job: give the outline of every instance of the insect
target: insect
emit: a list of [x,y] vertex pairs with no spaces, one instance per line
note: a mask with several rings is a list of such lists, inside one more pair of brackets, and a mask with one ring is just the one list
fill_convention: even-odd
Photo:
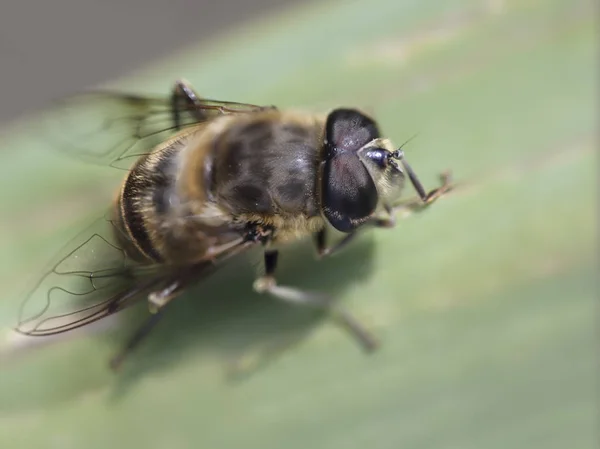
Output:
[[[312,237],[319,257],[334,254],[350,242],[361,230],[370,227],[394,227],[394,215],[407,177],[419,195],[413,207],[423,209],[452,188],[449,178],[427,193],[406,161],[403,151],[381,135],[377,122],[358,109],[338,108],[325,115],[280,110],[275,107],[211,100],[200,97],[186,81],[177,81],[169,98],[155,98],[109,92],[88,93],[76,98],[86,105],[104,104],[102,111],[94,120],[98,133],[78,137],[81,148],[67,151],[89,162],[128,170],[104,221],[111,229],[105,234],[89,231],[68,244],[57,264],[42,278],[25,300],[18,331],[31,336],[45,336],[69,331],[114,314],[145,297],[153,314],[112,362],[114,367],[146,335],[174,298],[224,265],[226,260],[255,246],[264,248],[264,273],[255,280],[253,289],[286,302],[317,306],[331,311],[368,351],[377,346],[377,340],[348,313],[324,295],[277,284],[276,277],[279,250],[289,242]],[[328,245],[327,232],[331,227],[345,235],[336,243]],[[76,288],[65,281],[74,278],[80,282]],[[101,254],[111,251],[113,262]],[[74,309],[75,298],[84,304]]]

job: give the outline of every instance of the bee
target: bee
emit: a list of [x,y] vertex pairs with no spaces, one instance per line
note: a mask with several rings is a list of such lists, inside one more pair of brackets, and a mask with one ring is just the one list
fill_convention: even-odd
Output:
[[[335,254],[368,227],[392,227],[407,177],[418,194],[415,209],[425,208],[453,187],[446,176],[439,187],[426,191],[407,162],[402,149],[383,136],[375,120],[356,108],[337,108],[324,115],[240,103],[201,98],[187,81],[176,81],[169,98],[156,98],[112,92],[93,92],[74,97],[93,108],[100,103],[94,123],[99,124],[99,133],[78,139],[84,145],[70,153],[92,163],[128,170],[104,220],[111,230],[106,234],[88,231],[67,245],[60,259],[27,296],[17,331],[32,336],[46,336],[73,330],[116,313],[145,298],[153,315],[132,337],[124,350],[113,359],[113,368],[146,335],[174,298],[224,265],[224,261],[253,247],[261,247],[264,254],[264,272],[252,284],[255,291],[289,303],[309,305],[329,310],[368,351],[376,348],[378,340],[345,310],[334,304],[329,296],[278,284],[276,274],[280,249],[291,242],[312,237],[319,257]],[[111,265],[102,255],[99,244],[118,255],[119,262]],[[86,305],[55,313],[54,307],[72,306],[74,297],[87,300]],[[343,234],[343,238],[329,246],[327,232],[333,228]],[[83,282],[76,290],[64,284],[71,277]],[[24,309],[32,309],[33,297],[38,304],[28,316]],[[84,262],[94,265],[86,270]]]

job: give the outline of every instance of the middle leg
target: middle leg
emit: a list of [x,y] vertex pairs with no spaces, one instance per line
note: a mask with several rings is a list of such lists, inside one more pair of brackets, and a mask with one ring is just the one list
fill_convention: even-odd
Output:
[[352,336],[356,338],[364,349],[370,352],[374,350],[378,347],[378,342],[374,336],[368,331],[351,315],[347,311],[335,304],[330,296],[314,292],[308,292],[292,287],[278,285],[275,278],[275,272],[279,254],[277,250],[265,250],[264,254],[265,274],[255,281],[253,286],[255,291],[259,293],[265,293],[284,302],[313,307],[325,310],[331,314]]

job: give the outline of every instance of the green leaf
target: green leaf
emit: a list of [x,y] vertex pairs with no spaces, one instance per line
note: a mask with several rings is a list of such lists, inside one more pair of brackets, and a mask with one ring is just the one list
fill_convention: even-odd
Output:
[[0,265],[4,295],[0,310],[0,447],[130,448],[439,448],[594,448],[597,374],[594,311],[598,268],[594,240],[597,115],[597,21],[592,1],[486,1],[454,0],[442,3],[388,0],[332,2],[308,6],[249,25],[207,47],[190,48],[114,84],[124,89],[165,94],[174,78],[188,78],[203,95],[221,99],[320,110],[339,105],[355,105],[374,112],[387,135],[399,143],[419,132],[406,149],[407,158],[427,188],[433,187],[440,172],[449,168],[464,186],[424,212],[401,220],[395,229],[369,232],[337,257],[315,263],[308,243],[283,253],[280,282],[333,294],[382,339],[382,350],[368,357],[331,321],[313,312],[280,304],[251,292],[255,260],[240,259],[176,303],[155,332],[117,375],[106,364],[146,313],[143,306],[91,331],[46,341],[20,338],[13,333],[22,290],[40,274],[57,249],[103,209],[118,184],[120,174],[70,160],[48,148],[33,116],[5,131],[2,138]]

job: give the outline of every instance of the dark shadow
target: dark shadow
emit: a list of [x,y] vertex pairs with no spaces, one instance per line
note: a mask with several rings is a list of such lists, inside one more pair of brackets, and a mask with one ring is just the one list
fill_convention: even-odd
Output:
[[[260,252],[251,258],[241,257],[172,303],[162,320],[137,350],[128,357],[116,376],[113,398],[117,400],[140,378],[152,372],[167,370],[192,351],[205,349],[222,361],[225,382],[236,382],[255,374],[299,343],[319,324],[334,324],[323,311],[287,304],[253,292],[252,283],[259,268]],[[313,291],[320,291],[341,299],[346,290],[367,279],[371,273],[374,248],[371,233],[367,232],[337,255],[316,262],[311,244],[283,250],[278,275],[279,283]],[[107,336],[116,354],[123,347],[128,335],[148,317],[147,309],[142,306],[129,315],[118,336]],[[240,364],[250,353],[254,360],[250,367]],[[349,335],[348,345],[357,344]],[[340,327],[339,332],[346,332]]]

